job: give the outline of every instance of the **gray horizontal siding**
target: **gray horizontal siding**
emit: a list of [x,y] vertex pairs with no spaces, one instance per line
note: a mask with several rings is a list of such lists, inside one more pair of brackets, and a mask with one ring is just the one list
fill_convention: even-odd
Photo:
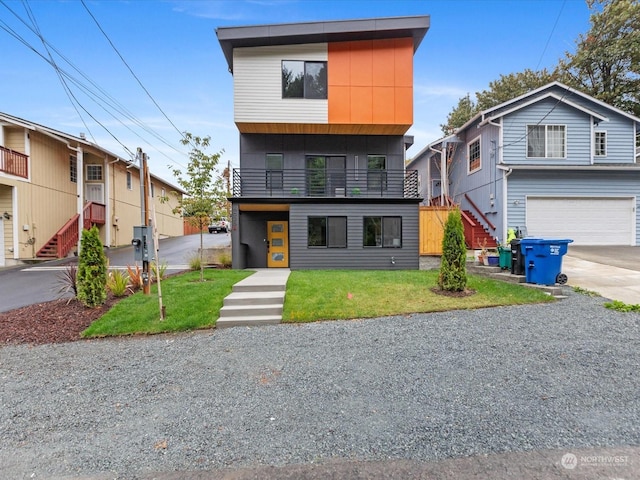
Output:
[[514,171],[508,178],[507,206],[508,204],[507,221],[508,227],[526,226],[526,196],[585,197],[627,197],[634,196],[636,200],[636,244],[640,239],[640,215],[638,207],[638,200],[640,196],[640,172],[611,173],[601,172],[572,172],[568,173],[552,172],[546,173]]
[[[591,163],[591,117],[585,113],[563,104],[552,98],[548,98],[537,103],[524,108],[506,116],[503,123],[504,127],[503,138],[504,162],[511,164],[546,164],[569,165],[587,165]],[[566,129],[566,158],[527,158],[527,125],[538,125],[564,125]]]
[[[418,203],[409,204],[292,204],[289,214],[290,265],[291,269],[417,269],[419,265],[418,240]],[[309,216],[347,216],[347,248],[308,248],[307,243],[307,220]],[[363,247],[363,220],[364,216],[402,216],[402,248],[387,248]],[[391,262],[393,256],[395,264]]]

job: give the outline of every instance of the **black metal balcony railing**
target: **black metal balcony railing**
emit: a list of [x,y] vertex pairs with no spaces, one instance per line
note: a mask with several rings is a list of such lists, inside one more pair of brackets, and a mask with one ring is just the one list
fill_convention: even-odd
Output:
[[418,172],[401,170],[364,170],[336,169],[291,169],[277,170],[255,169],[233,169],[233,197],[279,197],[283,198],[312,197],[419,198],[418,179]]
[[24,178],[28,178],[28,161],[29,157],[26,155],[0,146],[0,171],[9,174]]

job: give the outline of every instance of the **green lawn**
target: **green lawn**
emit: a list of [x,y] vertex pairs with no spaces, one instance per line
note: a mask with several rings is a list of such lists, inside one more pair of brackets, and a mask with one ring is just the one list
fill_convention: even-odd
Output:
[[143,333],[154,333],[180,331],[209,327],[213,326],[218,318],[223,299],[231,292],[233,285],[252,273],[240,270],[227,270],[205,269],[204,274],[205,282],[199,282],[200,272],[196,271],[170,277],[163,281],[161,285],[163,300],[166,310],[166,318],[162,322],[159,318],[159,305],[156,284],[152,286],[151,295],[144,295],[139,292],[120,301],[102,317],[90,325],[83,333],[83,337],[94,337]]
[[[420,312],[428,312],[554,301],[552,297],[538,290],[470,274],[468,286],[477,293],[462,298],[439,295],[430,290],[437,285],[438,271],[357,271],[325,270],[321,271],[293,271],[288,280],[283,317],[284,322],[308,322],[318,320],[362,318]],[[112,309],[83,332],[83,337],[94,337],[181,331],[212,327],[218,318],[224,297],[230,293],[234,284],[252,274],[246,271],[206,269],[204,282],[199,282],[199,271],[169,277],[162,282],[163,303],[166,307],[166,320],[160,321],[156,284],[152,286],[152,294],[146,296],[139,292],[118,302]]]
[[431,288],[437,286],[438,271],[352,271],[332,270],[330,271],[296,271],[292,272],[287,285],[283,322],[306,322],[318,320],[360,318],[412,313],[443,311],[455,309],[470,309],[506,305],[547,302],[555,299],[539,290],[484,277],[468,275],[468,288],[475,290],[475,294],[461,298],[441,295],[432,292]]

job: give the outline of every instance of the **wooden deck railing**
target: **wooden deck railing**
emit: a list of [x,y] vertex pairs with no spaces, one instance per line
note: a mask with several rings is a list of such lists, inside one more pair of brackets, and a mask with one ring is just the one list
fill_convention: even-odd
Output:
[[24,178],[28,178],[29,157],[26,155],[0,146],[0,171],[9,174]]

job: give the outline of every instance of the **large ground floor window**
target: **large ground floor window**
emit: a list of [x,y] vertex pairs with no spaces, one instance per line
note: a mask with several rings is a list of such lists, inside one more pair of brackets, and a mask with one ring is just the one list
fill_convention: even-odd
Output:
[[347,248],[347,218],[339,216],[331,217],[308,217],[308,247],[315,247],[342,248]]
[[363,226],[363,246],[370,247],[402,248],[402,217],[364,217]]

